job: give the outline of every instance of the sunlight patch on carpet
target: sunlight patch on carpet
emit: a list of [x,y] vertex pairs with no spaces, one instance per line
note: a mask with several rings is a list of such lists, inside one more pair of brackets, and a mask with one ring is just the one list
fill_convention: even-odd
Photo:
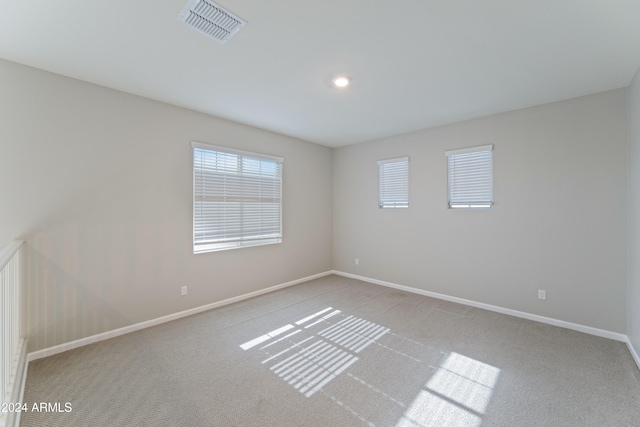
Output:
[[460,354],[451,351],[426,384],[425,389],[420,391],[409,408],[396,425],[396,427],[431,427],[444,426],[477,427],[481,425],[481,416],[485,414],[499,375],[500,369]]

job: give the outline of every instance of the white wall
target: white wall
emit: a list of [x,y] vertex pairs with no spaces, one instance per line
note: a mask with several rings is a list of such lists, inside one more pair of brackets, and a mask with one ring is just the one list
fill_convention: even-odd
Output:
[[[27,67],[0,60],[0,201],[0,247],[15,238],[27,239],[29,259],[29,351],[33,351],[331,270],[332,192],[332,157],[328,148]],[[192,255],[192,174],[190,141],[194,140],[284,157],[283,212],[283,244]],[[189,295],[180,297],[180,285],[188,285]]]
[[627,308],[627,334],[636,352],[640,352],[640,220],[640,71],[639,69],[628,89],[629,154],[628,199],[629,208],[628,213],[628,285]]
[[[336,270],[620,333],[626,331],[626,161],[627,135],[625,90],[616,90],[603,93],[341,148],[334,150],[334,238],[333,265]],[[445,150],[494,143],[494,208],[486,211],[447,210],[447,171]],[[406,210],[382,210],[377,207],[377,160],[410,155],[410,208]],[[537,289],[547,290],[547,301],[537,300]]]

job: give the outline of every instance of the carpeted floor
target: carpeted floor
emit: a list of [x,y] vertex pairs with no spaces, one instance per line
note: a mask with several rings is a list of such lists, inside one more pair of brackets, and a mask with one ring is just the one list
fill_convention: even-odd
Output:
[[[640,374],[625,344],[552,326],[399,291],[338,276],[328,276],[270,294],[32,362],[29,366],[25,395],[28,411],[22,414],[21,426],[154,426],[391,426],[416,427],[439,426],[640,426]],[[33,404],[45,410],[33,411]]]

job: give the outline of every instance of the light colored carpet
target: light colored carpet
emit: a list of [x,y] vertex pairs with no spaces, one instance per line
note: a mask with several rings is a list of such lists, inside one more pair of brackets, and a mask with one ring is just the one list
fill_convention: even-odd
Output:
[[22,427],[43,426],[390,426],[401,427],[454,426],[640,426],[640,374],[624,344],[552,326],[399,291],[337,276],[328,276],[270,294],[32,362],[29,367],[25,396],[28,407],[39,402],[71,404],[71,412],[27,412],[22,415]]

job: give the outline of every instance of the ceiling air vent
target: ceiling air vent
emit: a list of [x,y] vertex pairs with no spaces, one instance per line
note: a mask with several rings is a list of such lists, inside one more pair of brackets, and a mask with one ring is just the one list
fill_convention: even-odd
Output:
[[223,44],[233,37],[246,23],[246,22],[231,13],[220,6],[207,0],[189,0],[177,19]]

